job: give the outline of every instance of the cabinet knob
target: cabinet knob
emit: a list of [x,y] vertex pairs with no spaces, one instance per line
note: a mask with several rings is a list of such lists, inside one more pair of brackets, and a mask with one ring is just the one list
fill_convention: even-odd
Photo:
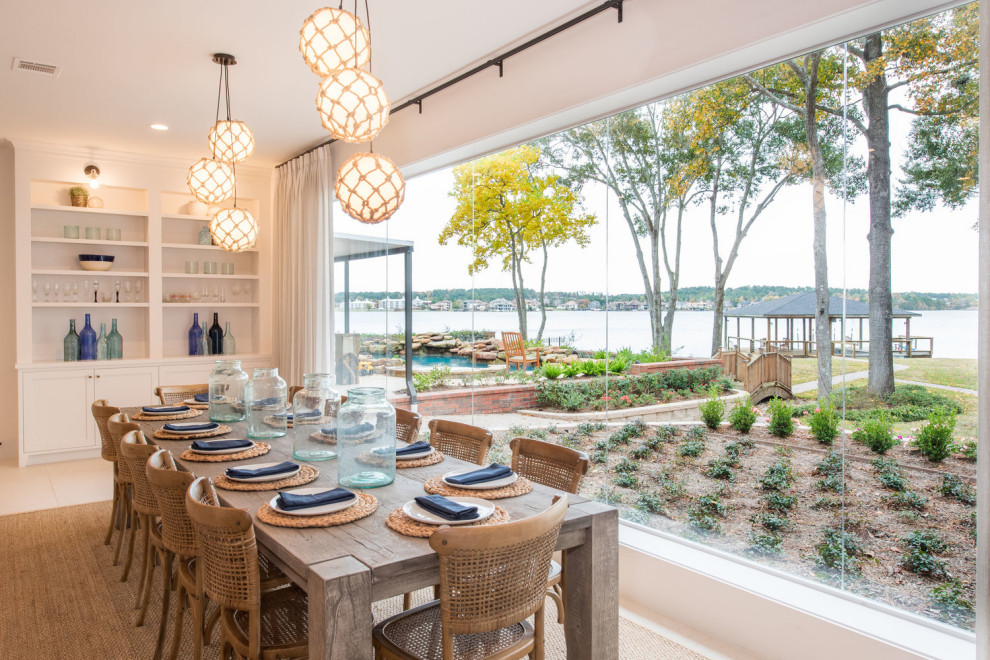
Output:
[[89,379],[92,379],[93,377],[93,375],[87,375],[88,380]]
[[96,378],[100,378],[102,376],[98,374],[97,373]]

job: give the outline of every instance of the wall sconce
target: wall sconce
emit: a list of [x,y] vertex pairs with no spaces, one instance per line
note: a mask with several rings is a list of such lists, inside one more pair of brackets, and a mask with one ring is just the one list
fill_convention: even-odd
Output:
[[90,179],[89,186],[92,190],[98,189],[100,185],[99,183],[100,169],[95,164],[89,164],[84,169],[84,174]]

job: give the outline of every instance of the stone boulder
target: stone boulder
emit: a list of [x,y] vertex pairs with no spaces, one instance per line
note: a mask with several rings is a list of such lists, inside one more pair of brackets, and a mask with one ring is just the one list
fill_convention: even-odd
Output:
[[480,361],[493,361],[498,359],[498,355],[494,352],[482,351],[475,353],[475,358]]
[[452,339],[446,340],[441,338],[440,340],[431,341],[426,345],[428,349],[441,350],[448,350],[457,346],[457,340]]

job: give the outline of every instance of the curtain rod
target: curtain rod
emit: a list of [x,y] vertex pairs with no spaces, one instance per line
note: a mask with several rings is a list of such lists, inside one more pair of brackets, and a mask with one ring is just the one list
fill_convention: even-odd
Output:
[[[411,106],[417,106],[422,115],[422,104],[424,100],[489,68],[495,66],[499,68],[499,78],[503,77],[504,72],[503,65],[505,60],[530,48],[609,9],[616,9],[619,24],[623,21],[623,0],[607,0],[603,4],[573,18],[505,52],[495,56],[481,64],[404,102],[390,110],[390,116],[395,113]],[[330,139],[314,146],[281,163],[277,167],[283,166],[295,159],[310,153],[324,146],[334,143],[337,139]]]

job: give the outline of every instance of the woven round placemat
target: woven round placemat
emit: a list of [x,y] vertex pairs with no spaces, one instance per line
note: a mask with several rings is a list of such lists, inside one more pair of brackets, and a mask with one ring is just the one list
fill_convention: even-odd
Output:
[[190,433],[178,434],[170,432],[162,428],[157,429],[153,434],[155,438],[169,440],[178,440],[210,438],[231,432],[232,429],[228,426],[220,424],[218,428],[208,431],[197,433]]
[[444,483],[441,476],[434,476],[424,482],[424,489],[431,494],[436,494],[448,497],[456,496],[473,497],[492,500],[518,496],[531,492],[533,488],[532,482],[524,477],[520,476],[510,485],[495,489],[478,490],[455,488]]
[[398,469],[422,467],[436,464],[444,460],[444,455],[438,450],[434,450],[434,452],[425,457],[419,459],[403,460],[396,460],[396,466]]
[[[274,427],[281,427],[282,423],[275,421],[275,415],[264,416],[263,421],[266,425]],[[285,420],[286,428],[293,429],[293,424],[291,420]]]
[[181,459],[193,462],[222,462],[248,459],[267,454],[271,449],[270,444],[258,442],[253,448],[236,453],[216,455],[203,454],[195,453],[188,449],[183,452],[180,456]]
[[202,410],[191,410],[184,412],[171,415],[151,415],[141,412],[135,414],[131,416],[131,420],[144,421],[170,421],[188,419],[200,416],[202,414]]
[[265,482],[244,482],[234,481],[222,474],[213,479],[214,485],[222,489],[241,491],[262,491],[273,490],[304,485],[313,481],[319,476],[319,471],[311,466],[303,465],[298,473],[290,477],[275,481]]
[[296,528],[328,527],[341,525],[361,519],[371,515],[377,510],[378,504],[377,498],[369,494],[363,493],[356,493],[358,500],[355,504],[341,511],[325,515],[309,516],[292,516],[277,512],[267,503],[263,504],[257,511],[257,517],[260,521],[273,526]]
[[[392,529],[404,535],[414,537],[428,537],[438,530],[439,526],[418,522],[407,515],[401,507],[391,512],[386,519],[386,525]],[[497,505],[493,514],[484,520],[466,525],[461,525],[457,527],[467,527],[486,526],[506,523],[510,521],[509,513]]]
[[335,436],[331,436],[325,435],[320,432],[316,432],[308,436],[312,439],[324,444],[333,445],[337,444]]

